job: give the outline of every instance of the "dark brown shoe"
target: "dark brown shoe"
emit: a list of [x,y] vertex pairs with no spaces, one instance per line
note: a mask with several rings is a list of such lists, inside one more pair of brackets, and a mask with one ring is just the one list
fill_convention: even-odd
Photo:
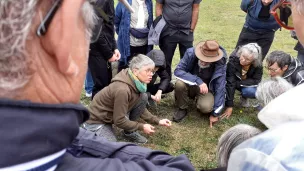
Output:
[[173,119],[173,121],[178,123],[179,122],[183,120],[187,115],[187,109],[178,109],[178,111],[174,114]]

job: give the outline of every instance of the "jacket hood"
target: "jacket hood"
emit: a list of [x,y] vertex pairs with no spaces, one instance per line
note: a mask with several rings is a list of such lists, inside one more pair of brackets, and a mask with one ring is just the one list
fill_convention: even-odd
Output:
[[150,59],[152,59],[155,64],[155,67],[158,67],[165,68],[166,64],[165,56],[163,52],[160,50],[154,50],[150,51],[147,55]]
[[291,63],[288,67],[287,71],[284,73],[283,78],[285,79],[290,76],[296,71],[297,71],[298,68],[302,67],[302,63],[297,59],[292,58],[291,61]]
[[126,84],[137,92],[138,92],[138,91],[135,84],[131,79],[128,73],[128,69],[124,69],[116,75],[111,81],[111,83],[117,82],[121,82]]

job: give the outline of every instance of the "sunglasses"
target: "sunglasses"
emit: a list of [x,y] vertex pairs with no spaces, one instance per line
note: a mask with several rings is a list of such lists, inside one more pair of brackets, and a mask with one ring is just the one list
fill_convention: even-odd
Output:
[[270,12],[274,17],[276,21],[277,21],[280,26],[288,30],[294,30],[293,22],[292,17],[291,3],[287,0],[282,0],[274,6],[271,10]]
[[[60,7],[62,3],[63,0],[54,0],[53,3],[52,7],[50,9],[39,25],[36,32],[37,36],[41,37],[45,35],[46,34],[50,24],[52,21],[56,13]],[[98,39],[101,33],[102,29],[103,21],[107,21],[106,22],[110,19],[109,18],[102,9],[93,4],[92,5],[94,6],[94,10],[95,12],[99,17],[98,16],[98,21],[95,26],[92,32],[91,43],[95,43]]]

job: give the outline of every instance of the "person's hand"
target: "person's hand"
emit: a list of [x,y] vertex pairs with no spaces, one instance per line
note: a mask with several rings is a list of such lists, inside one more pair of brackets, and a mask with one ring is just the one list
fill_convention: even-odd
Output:
[[113,54],[113,56],[107,61],[111,62],[114,62],[118,60],[117,57],[117,55]]
[[169,120],[167,119],[163,119],[159,121],[159,125],[162,126],[170,127],[172,124],[173,123]]
[[208,92],[208,86],[204,83],[199,86],[200,90],[200,93],[203,94],[207,94]]
[[117,62],[121,57],[121,55],[118,49],[116,49],[115,48],[114,53],[116,56]]
[[210,123],[210,127],[211,129],[214,123],[219,121],[219,117],[216,117],[212,115],[210,115],[209,119]]
[[115,49],[113,55],[108,61],[110,62],[114,62],[119,60],[121,56],[121,55],[118,49]]
[[148,124],[144,124],[143,127],[143,131],[144,133],[150,135],[148,134],[152,134],[156,131],[153,130],[155,129],[152,125]]
[[151,97],[155,102],[160,103],[161,100],[162,90],[158,90],[156,94],[153,96],[152,94]]
[[225,112],[221,115],[221,119],[226,118],[228,119],[231,115],[233,110],[233,108],[231,107],[227,107],[229,108],[226,108]]

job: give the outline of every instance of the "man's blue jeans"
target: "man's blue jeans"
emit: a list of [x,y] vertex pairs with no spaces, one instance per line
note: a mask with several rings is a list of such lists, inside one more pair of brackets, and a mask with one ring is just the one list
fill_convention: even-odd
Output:
[[240,89],[242,90],[241,91],[242,97],[247,98],[255,98],[256,97],[255,94],[257,90],[257,88],[255,87],[244,87]]
[[88,70],[86,74],[85,85],[85,90],[87,94],[91,94],[93,89],[94,83],[92,78],[91,73],[88,67]]

